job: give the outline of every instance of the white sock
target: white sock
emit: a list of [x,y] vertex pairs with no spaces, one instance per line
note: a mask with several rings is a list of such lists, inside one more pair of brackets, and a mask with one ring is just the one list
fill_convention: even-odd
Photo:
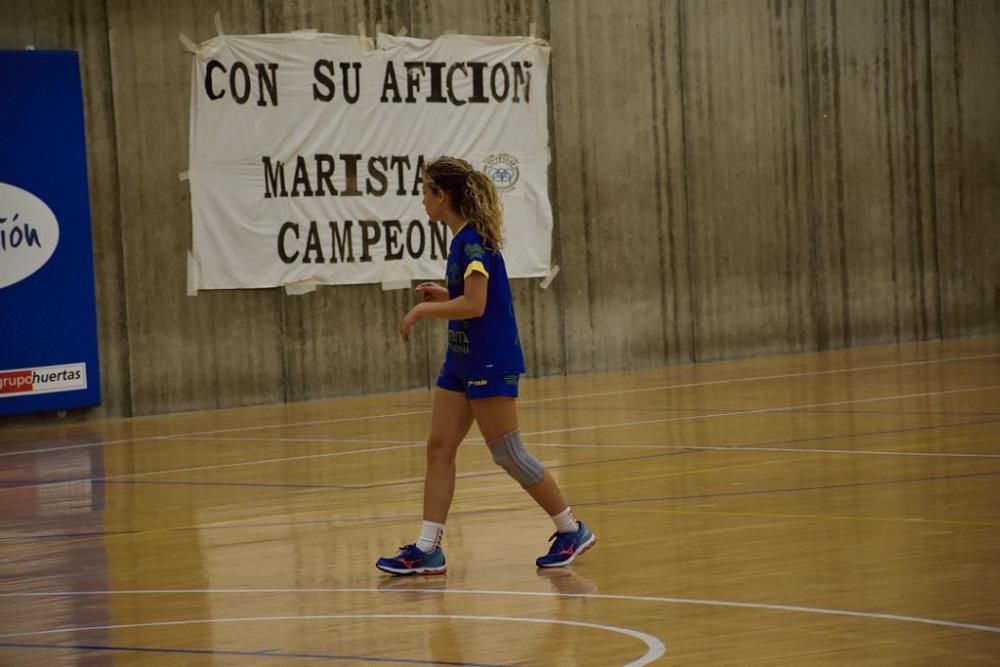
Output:
[[556,515],[552,516],[557,532],[564,533],[576,532],[579,528],[578,523],[569,506],[565,510]]
[[421,549],[424,553],[430,553],[440,544],[444,528],[444,524],[425,520],[422,524],[421,534],[416,542],[416,546]]

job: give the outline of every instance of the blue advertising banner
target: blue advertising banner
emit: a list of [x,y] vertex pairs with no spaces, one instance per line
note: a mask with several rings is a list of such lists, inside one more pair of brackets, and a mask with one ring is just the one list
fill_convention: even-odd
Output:
[[4,98],[0,108],[0,332],[0,414],[38,412],[99,405],[100,389],[92,247],[81,83],[78,53],[66,51],[0,51],[0,87]]

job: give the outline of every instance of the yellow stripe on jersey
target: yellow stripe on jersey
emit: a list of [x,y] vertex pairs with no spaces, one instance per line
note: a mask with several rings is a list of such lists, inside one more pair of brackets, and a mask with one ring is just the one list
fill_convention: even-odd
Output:
[[482,263],[477,260],[470,263],[463,277],[463,279],[468,277],[473,272],[477,271],[489,278],[489,274]]

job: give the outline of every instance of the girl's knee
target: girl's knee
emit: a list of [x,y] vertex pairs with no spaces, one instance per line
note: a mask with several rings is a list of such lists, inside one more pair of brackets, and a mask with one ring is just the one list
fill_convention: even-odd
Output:
[[442,439],[430,438],[427,443],[426,452],[428,464],[454,464],[457,453],[457,447],[452,443]]

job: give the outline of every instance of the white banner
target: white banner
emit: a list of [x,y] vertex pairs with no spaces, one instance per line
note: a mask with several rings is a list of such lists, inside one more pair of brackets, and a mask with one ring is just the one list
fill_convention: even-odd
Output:
[[422,207],[422,165],[441,155],[462,157],[491,176],[501,193],[505,215],[505,257],[510,277],[541,277],[549,272],[552,223],[547,180],[549,157],[546,99],[549,47],[536,39],[447,35],[432,41],[378,34],[376,49],[371,39],[317,33],[218,37],[201,45],[193,64],[189,178],[192,198],[193,254],[191,289],[258,288],[298,283],[347,284],[442,278],[450,235],[443,224],[429,221]]

